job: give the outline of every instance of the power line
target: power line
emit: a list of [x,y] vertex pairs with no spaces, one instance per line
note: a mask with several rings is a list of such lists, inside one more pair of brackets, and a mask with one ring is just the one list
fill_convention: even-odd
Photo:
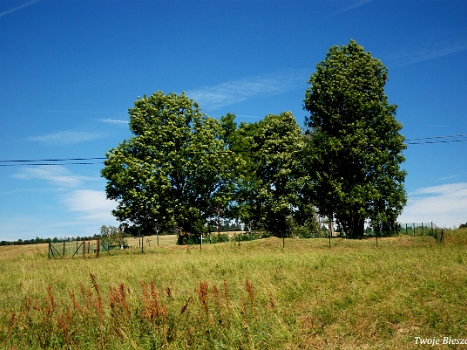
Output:
[[458,135],[441,136],[437,136],[425,138],[418,138],[410,139],[406,140],[406,144],[413,144],[411,145],[420,144],[424,144],[445,143],[462,142],[466,142],[467,140],[467,134],[456,134]]
[[[101,164],[108,158],[100,157],[93,157],[89,158],[69,158],[37,159],[24,159],[4,160],[0,160],[0,167],[29,166],[48,166],[71,165],[82,165]],[[444,143],[467,142],[467,134],[458,134],[456,135],[436,136],[432,137],[407,139],[404,144],[411,145]],[[237,150],[235,151],[230,150],[226,151],[219,151],[214,153],[255,153],[247,150]]]
[[81,161],[100,160],[104,160],[107,158],[77,158],[57,159],[45,159],[25,160],[0,160],[0,163],[20,163],[39,162],[56,162],[75,161]]
[[4,160],[0,160],[0,167],[5,167],[28,166],[49,166],[72,165],[86,165],[103,163],[106,158],[98,157],[92,158],[75,158],[53,159],[33,159],[35,160],[27,159]]
[[6,164],[0,164],[0,167],[6,167],[25,166],[54,166],[73,165],[83,165],[98,164],[102,164],[105,162],[73,162],[71,163],[26,163]]

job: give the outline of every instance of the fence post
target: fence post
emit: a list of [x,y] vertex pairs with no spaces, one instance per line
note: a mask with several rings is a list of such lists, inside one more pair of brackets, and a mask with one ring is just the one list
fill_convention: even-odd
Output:
[[49,240],[48,245],[48,257],[50,260],[51,250],[51,243]]
[[100,249],[100,239],[98,239],[97,242],[96,259],[97,258],[99,257]]
[[422,221],[422,236],[424,236],[425,235],[424,230],[424,224]]
[[413,236],[415,236],[415,225],[413,222]]
[[84,239],[82,243],[83,247],[82,250],[83,248],[83,259],[85,256],[86,252],[85,245],[86,247],[86,242]]
[[408,234],[408,225],[406,222],[406,234]]
[[63,240],[63,246],[62,257],[66,256],[65,255],[65,240]]

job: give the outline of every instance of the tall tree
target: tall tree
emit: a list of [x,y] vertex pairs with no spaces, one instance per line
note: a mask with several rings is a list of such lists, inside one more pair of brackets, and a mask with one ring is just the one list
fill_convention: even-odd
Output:
[[198,103],[190,99],[183,93],[179,95],[173,93],[167,94],[159,91],[148,97],[146,96],[135,101],[133,108],[129,109],[130,129],[134,136],[107,152],[104,169],[100,172],[107,181],[106,190],[107,198],[117,200],[118,206],[112,213],[121,221],[128,220],[132,225],[151,233],[156,222],[162,229],[177,225],[186,232],[197,233],[203,230],[206,221],[219,202],[223,205],[229,201],[234,179],[231,170],[236,159],[235,155],[230,154],[224,139],[225,131],[220,122],[201,113]]
[[406,148],[403,137],[399,132],[403,126],[395,119],[397,105],[389,104],[384,88],[388,78],[388,69],[355,41],[351,40],[347,46],[331,47],[324,60],[320,62],[308,82],[311,86],[307,89],[303,108],[311,113],[306,119],[309,137],[308,151],[310,155],[310,175],[313,182],[314,200],[321,214],[338,220],[348,236],[354,237],[363,234],[365,220],[370,219],[374,225],[396,220],[406,202],[406,194],[403,184],[406,174],[399,165],[406,160],[401,152]]
[[262,120],[256,123],[250,124],[243,123],[237,131],[236,145],[245,160],[244,172],[238,183],[237,200],[239,215],[245,223],[252,222],[256,226],[260,225],[273,234],[280,235],[286,234],[288,227],[287,220],[292,217],[297,209],[300,188],[302,181],[299,164],[299,153],[304,145],[302,132],[291,112],[285,112],[278,115],[268,115]]

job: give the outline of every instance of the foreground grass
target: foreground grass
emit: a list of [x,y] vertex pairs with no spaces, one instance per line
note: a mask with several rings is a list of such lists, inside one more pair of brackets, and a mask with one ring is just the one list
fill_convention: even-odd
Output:
[[98,259],[65,259],[47,260],[47,249],[15,255],[10,249],[7,258],[0,259],[0,348],[85,348],[110,349],[131,348],[140,349],[153,348],[284,349],[313,348],[372,349],[402,349],[415,347],[415,337],[430,338],[436,337],[467,338],[466,289],[467,275],[466,230],[447,233],[444,246],[429,237],[406,237],[379,239],[377,248],[374,240],[357,241],[333,239],[329,248],[327,239],[286,239],[284,250],[281,240],[274,238],[252,242],[232,243],[186,247],[152,247],[144,256],[136,250],[110,256],[104,254]]

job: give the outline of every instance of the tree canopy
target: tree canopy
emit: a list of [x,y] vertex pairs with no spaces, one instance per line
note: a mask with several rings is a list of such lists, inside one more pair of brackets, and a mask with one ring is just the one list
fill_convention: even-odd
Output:
[[375,227],[387,226],[393,224],[407,201],[403,184],[406,173],[399,166],[405,159],[402,152],[405,148],[403,136],[399,133],[402,126],[395,118],[397,105],[389,104],[384,88],[388,78],[388,69],[361,46],[352,39],[347,46],[334,46],[329,49],[324,60],[317,65],[316,70],[311,76],[304,100],[304,109],[311,113],[306,118],[309,161],[308,169],[312,185],[312,199],[321,214],[336,219],[344,229],[347,235],[351,237],[363,234],[365,220],[369,219]]
[[285,235],[288,228],[287,220],[293,216],[297,209],[300,189],[303,181],[299,163],[300,153],[304,145],[302,132],[291,112],[285,112],[278,115],[268,115],[262,120],[256,123],[242,123],[237,131],[236,144],[237,149],[242,150],[241,154],[245,161],[243,169],[243,175],[239,180],[235,199],[238,206],[239,216],[245,222],[264,227],[268,231],[277,235]]
[[230,153],[224,138],[226,132],[219,121],[201,113],[198,103],[191,100],[183,92],[180,96],[174,93],[166,94],[159,91],[148,97],[139,98],[129,110],[130,121],[129,126],[134,136],[107,152],[101,175],[107,179],[106,190],[107,198],[117,200],[118,206],[112,213],[119,221],[128,220],[132,225],[145,232],[152,231],[156,223],[163,229],[175,226],[181,227],[183,231],[194,233],[203,231],[205,222],[219,202],[224,206],[230,199],[235,171],[231,170],[239,164],[235,155]]
[[219,119],[212,118],[202,113],[199,105],[184,94],[156,92],[150,96],[139,98],[129,110],[129,125],[133,136],[108,152],[101,173],[107,180],[106,189],[107,198],[117,200],[117,207],[112,213],[120,221],[129,221],[131,231],[151,232],[156,225],[162,230],[177,227],[188,233],[195,234],[205,231],[209,221],[221,205],[225,217],[263,228],[273,234],[283,236],[294,225],[316,226],[316,213],[326,217],[331,221],[335,219],[348,237],[363,235],[365,221],[369,220],[376,230],[390,230],[407,201],[403,184],[407,173],[400,168],[403,162],[404,138],[400,133],[402,126],[395,118],[397,106],[389,103],[384,88],[388,78],[388,69],[361,46],[352,39],[347,46],[331,47],[310,78],[304,101],[304,107],[309,113],[305,121],[305,133],[298,125],[292,113],[270,114],[257,122],[236,124],[234,114],[227,114]]

